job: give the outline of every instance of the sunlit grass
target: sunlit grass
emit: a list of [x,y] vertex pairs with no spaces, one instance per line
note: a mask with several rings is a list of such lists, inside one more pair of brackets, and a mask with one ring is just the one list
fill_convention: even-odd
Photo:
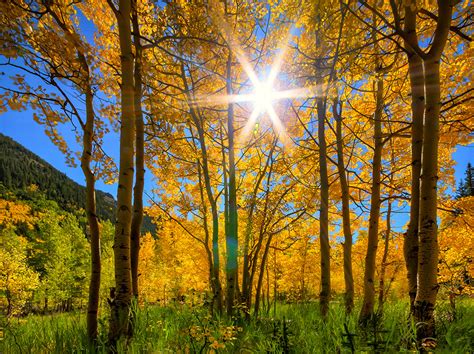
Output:
[[[224,318],[212,319],[205,308],[184,306],[166,307],[148,306],[138,312],[134,337],[128,344],[128,353],[183,352],[208,352],[217,348],[217,352],[230,353],[247,353],[284,352],[289,348],[292,353],[323,353],[350,352],[344,327],[346,325],[349,333],[353,335],[356,352],[371,352],[374,339],[372,333],[362,333],[357,323],[357,311],[347,318],[341,303],[333,303],[327,322],[323,321],[319,314],[317,302],[304,304],[278,304],[275,318],[272,310],[257,320],[246,323],[236,320],[232,321]],[[40,316],[29,316],[25,318],[11,320],[5,328],[3,341],[0,342],[0,353],[75,353],[94,352],[87,341],[85,315],[77,313],[67,313],[58,315]],[[474,349],[474,303],[466,299],[458,304],[457,316],[453,320],[449,306],[441,302],[437,311],[437,328],[439,341],[437,352],[444,353],[471,353]],[[409,322],[407,304],[402,302],[388,303],[376,335],[378,344],[383,352],[414,352],[414,324]],[[98,352],[106,353],[106,317],[101,319],[101,335],[98,342]],[[119,352],[125,352],[125,339],[119,343]],[[283,331],[283,320],[287,322]]]

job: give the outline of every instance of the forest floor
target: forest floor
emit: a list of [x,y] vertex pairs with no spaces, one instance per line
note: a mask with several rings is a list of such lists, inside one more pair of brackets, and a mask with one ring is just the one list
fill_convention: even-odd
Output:
[[[134,338],[128,342],[128,350],[124,350],[126,341],[119,343],[119,352],[138,353],[319,353],[337,353],[342,352],[371,353],[414,352],[414,325],[409,323],[407,304],[402,302],[386,303],[383,317],[364,332],[357,324],[357,312],[346,318],[342,305],[336,303],[332,305],[328,320],[324,323],[320,316],[317,303],[297,304],[278,304],[276,308],[272,307],[262,318],[248,322],[225,319],[210,319],[207,309],[197,306],[179,305],[163,307],[149,306],[138,311]],[[86,335],[85,315],[81,313],[64,313],[47,316],[33,316],[11,319],[3,329],[3,338],[0,342],[0,353],[84,353],[91,352]],[[436,353],[474,353],[474,302],[471,298],[458,302],[455,318],[447,303],[440,302],[436,311],[438,343]],[[96,352],[106,352],[106,339],[107,317],[105,313],[100,320],[100,330],[99,347]]]

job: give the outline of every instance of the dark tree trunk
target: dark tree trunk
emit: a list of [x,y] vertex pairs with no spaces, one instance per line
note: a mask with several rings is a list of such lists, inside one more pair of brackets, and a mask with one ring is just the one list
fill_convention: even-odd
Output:
[[354,306],[354,285],[352,267],[352,237],[349,200],[349,186],[347,181],[345,164],[344,159],[344,153],[342,131],[342,112],[338,111],[338,105],[339,101],[336,99],[333,105],[333,113],[336,123],[337,155],[337,164],[339,179],[341,187],[341,195],[343,223],[344,242],[343,247],[343,262],[345,286],[345,308],[347,314],[351,313]]
[[[226,267],[227,283],[226,300],[227,314],[232,317],[235,301],[236,291],[238,287],[238,225],[236,185],[235,146],[234,148],[234,104],[229,102],[227,115],[228,119],[229,165],[228,201],[228,228],[226,236],[226,248],[227,258]],[[232,82],[231,78],[232,70],[232,54],[229,53],[227,64],[227,81],[226,88],[228,96],[232,94]]]
[[100,232],[98,218],[96,212],[95,177],[91,170],[90,165],[92,157],[92,153],[94,129],[94,116],[92,92],[89,86],[86,92],[86,123],[84,127],[83,144],[83,151],[81,159],[81,167],[86,179],[86,211],[90,235],[91,263],[91,275],[89,289],[89,295],[87,315],[87,328],[88,336],[91,340],[95,340],[98,334],[97,329],[98,325],[97,320],[99,301],[101,274]]
[[132,20],[133,30],[133,38],[135,50],[134,75],[134,112],[136,132],[135,142],[136,146],[135,167],[135,185],[133,191],[133,214],[131,226],[131,270],[132,288],[133,296],[138,300],[139,290],[138,280],[139,276],[139,271],[138,266],[139,262],[140,240],[140,235],[143,218],[143,202],[144,180],[145,169],[144,162],[144,124],[141,100],[142,102],[142,47],[140,43],[140,30],[138,20],[137,0],[133,2]]
[[380,190],[381,168],[381,163],[383,143],[382,138],[382,124],[383,100],[383,79],[380,73],[376,81],[376,110],[374,114],[374,151],[372,165],[372,176],[371,199],[371,203],[369,221],[368,240],[367,251],[365,259],[364,282],[364,291],[363,302],[359,318],[360,323],[365,324],[370,320],[374,313],[375,295],[375,263],[378,245],[378,237],[380,210]]
[[389,251],[389,246],[391,230],[391,219],[392,205],[389,199],[387,208],[386,227],[386,231],[384,241],[384,250],[381,263],[381,268],[379,280],[378,308],[378,313],[381,315],[383,312],[383,308],[385,300],[386,295],[385,290],[385,276],[386,272],[388,255]]
[[330,265],[329,223],[328,215],[329,186],[327,168],[327,151],[325,133],[326,107],[326,100],[318,96],[317,101],[318,127],[319,157],[320,192],[320,215],[319,224],[320,226],[319,233],[320,238],[321,272],[320,310],[323,317],[326,318],[329,310],[329,304],[331,292]]

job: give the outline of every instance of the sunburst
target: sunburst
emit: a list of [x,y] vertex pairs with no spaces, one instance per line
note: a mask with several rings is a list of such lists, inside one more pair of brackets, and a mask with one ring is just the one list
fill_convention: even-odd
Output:
[[268,76],[263,80],[260,79],[244,52],[234,37],[224,18],[219,18],[220,25],[225,39],[251,83],[252,88],[249,93],[226,95],[215,95],[199,98],[193,103],[199,105],[204,103],[211,104],[218,104],[241,103],[247,102],[252,104],[253,108],[242,130],[241,135],[239,140],[246,140],[254,128],[259,118],[264,116],[268,116],[275,131],[282,142],[285,143],[289,140],[286,130],[275,108],[280,101],[293,98],[310,97],[314,95],[314,90],[311,88],[299,88],[283,90],[278,90],[276,86],[276,81],[281,69],[292,35],[291,28],[288,32],[286,38],[282,41],[278,47],[278,53],[270,68]]

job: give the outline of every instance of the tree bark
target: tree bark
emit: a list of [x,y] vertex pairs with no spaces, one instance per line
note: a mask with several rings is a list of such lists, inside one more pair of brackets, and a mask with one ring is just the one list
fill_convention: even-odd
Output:
[[223,300],[222,287],[220,279],[220,266],[219,243],[219,230],[218,232],[219,224],[219,219],[217,211],[217,206],[215,202],[211,208],[213,229],[212,234],[212,243],[213,265],[213,271],[212,275],[214,286],[214,297],[215,307],[218,313],[221,313],[223,309]]
[[[201,153],[203,160],[202,164],[203,170],[206,193],[211,207],[212,223],[212,247],[213,261],[212,276],[213,298],[213,306],[220,314],[222,311],[222,292],[220,280],[220,266],[219,243],[219,219],[217,205],[213,195],[209,172],[207,150],[205,142],[204,132],[201,126],[198,126],[198,134],[201,147]],[[199,123],[197,120],[195,123]]]
[[[12,314],[13,307],[12,300],[11,292],[8,288],[5,290],[5,294],[7,301],[7,307],[6,314],[6,318],[9,318]],[[6,283],[8,284],[9,277],[7,276]]]
[[249,246],[253,231],[253,216],[254,210],[256,203],[256,198],[255,193],[252,197],[252,199],[249,212],[247,216],[247,222],[245,231],[245,235],[243,251],[243,261],[242,284],[242,290],[241,303],[245,305],[246,309],[246,318],[249,319],[250,317],[250,312],[252,288],[252,284],[250,280],[250,263]]
[[87,331],[89,339],[94,340],[97,338],[97,316],[98,312],[101,274],[100,234],[98,218],[96,212],[95,183],[95,177],[91,170],[90,165],[92,157],[94,126],[93,94],[89,85],[86,90],[86,121],[83,134],[83,150],[81,158],[81,167],[86,179],[86,212],[90,234],[91,262],[91,275],[89,289],[89,295],[87,315]]
[[131,13],[131,0],[119,0],[119,10],[114,8],[118,24],[121,57],[121,112],[119,177],[117,195],[117,216],[114,239],[115,283],[115,288],[111,293],[111,297],[109,301],[111,308],[111,316],[109,334],[110,344],[114,347],[121,336],[128,334],[130,315],[130,307],[132,294],[131,277],[130,242],[132,211],[132,194],[134,170],[135,113],[134,108],[134,75],[130,17]]
[[[197,164],[198,166],[198,173],[201,199],[203,206],[203,216],[205,235],[206,233],[205,246],[206,254],[208,258],[209,266],[209,282],[213,296],[211,304],[211,312],[217,311],[220,315],[222,311],[222,295],[219,274],[219,267],[215,268],[213,258],[213,252],[209,247],[209,240],[208,219],[207,215],[208,211],[204,197],[204,189],[207,189],[207,183],[205,183],[205,187],[202,186],[202,180],[201,163],[198,158]],[[214,251],[214,243],[215,233],[218,226],[217,212],[214,216],[214,210],[212,210],[213,233],[212,247]],[[216,242],[217,246],[217,261],[219,265],[218,242]],[[218,236],[218,230],[217,232],[217,238]]]
[[[262,213],[263,219],[260,225],[258,240],[253,254],[251,267],[250,280],[250,284],[253,284],[257,271],[258,261],[258,257],[262,248],[263,243],[266,232],[266,223],[267,215],[273,214],[273,211],[269,213],[270,193],[271,188],[270,181],[273,171],[273,165],[274,161],[272,157],[270,160],[269,172],[266,179],[265,198],[264,207]],[[257,287],[255,295],[254,316],[258,317],[261,295],[261,287],[258,286],[259,279],[257,279]],[[265,246],[266,253],[262,257],[260,269],[265,269],[266,262],[267,258],[268,250],[266,250],[267,246]],[[270,234],[268,238],[272,237]],[[269,288],[268,290],[268,296],[269,294]],[[268,243],[268,247],[270,246]]]
[[375,293],[374,279],[375,277],[375,263],[378,244],[378,237],[380,210],[380,189],[381,167],[381,161],[383,144],[382,137],[382,121],[381,123],[383,108],[383,77],[378,73],[376,84],[376,109],[374,115],[374,151],[372,167],[371,206],[370,210],[369,223],[367,252],[365,259],[364,282],[364,290],[363,303],[359,318],[360,323],[365,325],[372,317],[374,313]]
[[435,338],[435,328],[434,309],[439,286],[437,282],[438,252],[437,227],[437,195],[438,161],[439,122],[441,102],[440,77],[440,59],[446,44],[450,28],[453,9],[453,3],[449,1],[438,0],[438,18],[433,41],[428,53],[423,57],[425,101],[422,156],[422,169],[420,193],[419,234],[418,267],[418,284],[414,307],[414,318],[419,325],[417,329],[417,338],[420,344],[427,338]]
[[257,202],[257,194],[271,161],[273,162],[273,153],[277,142],[276,138],[273,143],[264,167],[263,171],[258,175],[257,180],[254,186],[249,209],[247,222],[245,232],[245,237],[243,251],[243,262],[242,285],[242,291],[241,302],[246,306],[246,318],[250,319],[250,312],[252,296],[253,277],[251,277],[251,256],[249,253],[250,240],[253,232],[253,217]]
[[421,178],[419,249],[418,254],[418,285],[414,308],[415,321],[420,324],[417,333],[418,339],[422,339],[435,336],[434,314],[433,314],[438,288],[437,278],[438,256],[437,223],[437,191],[438,169],[438,153],[440,98],[439,60],[424,61],[425,81],[425,90],[426,102],[425,113],[424,136],[430,138],[424,139],[423,148],[423,170]]
[[[411,187],[410,216],[409,223],[404,242],[404,254],[407,271],[408,286],[410,302],[410,309],[412,314],[417,290],[418,245],[419,203],[420,205],[420,187],[421,165],[423,134],[423,118],[425,102],[424,91],[423,63],[421,58],[408,49],[408,66],[412,99],[411,102],[412,120],[411,135],[412,148],[411,155]],[[416,13],[412,11],[410,7],[405,7],[405,30],[411,41],[417,41],[416,34]],[[406,47],[409,48],[409,43],[406,43]]]
[[[238,283],[238,275],[237,271],[238,263],[238,218],[237,211],[236,188],[236,175],[234,137],[234,108],[233,103],[228,103],[228,125],[229,157],[229,173],[228,196],[228,231],[226,235],[226,248],[227,258],[226,267],[227,283],[226,300],[227,314],[232,317],[236,290]],[[232,63],[232,53],[230,52],[228,57],[226,74],[227,78],[226,89],[228,95],[232,95],[232,79],[231,75]]]
[[[210,275],[211,285],[213,296],[212,307],[220,314],[223,309],[222,288],[220,280],[220,266],[219,243],[219,222],[218,207],[212,188],[209,167],[209,161],[205,136],[204,123],[199,109],[189,104],[189,109],[190,115],[198,133],[198,138],[202,160],[202,169],[204,178],[204,182],[207,198],[211,207],[212,225],[212,266]],[[192,103],[194,99],[191,94],[191,89],[188,84],[186,73],[183,63],[181,66],[181,78],[183,82],[187,99]],[[225,170],[225,161],[223,167]]]
[[81,158],[81,168],[86,180],[86,215],[89,227],[90,237],[91,259],[91,275],[89,287],[89,292],[87,316],[87,331],[89,339],[94,342],[97,338],[98,332],[97,316],[98,314],[101,274],[100,231],[99,224],[99,220],[96,212],[95,177],[91,169],[91,165],[93,150],[93,146],[95,119],[95,114],[93,104],[93,95],[91,83],[91,74],[84,50],[83,43],[81,43],[78,35],[66,25],[62,18],[51,8],[50,4],[45,4],[48,11],[58,25],[64,32],[70,43],[75,47],[77,59],[81,66],[83,71],[83,82],[78,83],[73,81],[74,83],[79,85],[85,94],[86,114],[86,122],[84,123],[80,120],[83,131],[83,148]]
[[[273,236],[273,234],[270,234],[267,241],[262,258],[260,266],[259,276],[257,282],[256,294],[254,310],[255,314],[255,317],[258,317],[258,314],[260,307],[261,291],[263,283],[263,278],[265,273],[265,269],[267,262],[270,247]],[[274,301],[276,301],[276,298],[274,298]]]
[[321,280],[320,303],[320,310],[323,317],[326,318],[329,310],[329,304],[331,291],[330,266],[330,256],[328,208],[329,191],[329,187],[327,169],[327,148],[325,136],[326,104],[326,100],[318,96],[317,101],[318,127],[319,157],[320,192],[320,216],[319,220],[320,228],[320,250]]
[[386,272],[388,255],[391,230],[391,220],[392,204],[389,199],[387,208],[386,225],[386,230],[384,242],[384,250],[381,263],[381,269],[379,279],[379,283],[378,306],[378,314],[382,314],[386,295],[385,292],[385,274]]
[[336,99],[333,105],[333,113],[336,123],[337,155],[337,164],[339,179],[341,187],[341,195],[344,239],[343,250],[343,262],[345,286],[345,305],[346,313],[350,314],[354,306],[354,285],[352,267],[352,237],[349,200],[349,188],[346,175],[346,170],[344,160],[344,156],[342,132],[342,112],[337,111],[338,100]]
[[139,277],[138,269],[140,246],[140,235],[143,218],[143,202],[144,180],[145,169],[144,162],[144,123],[141,103],[142,99],[142,47],[140,43],[140,32],[138,20],[138,16],[137,1],[134,1],[132,16],[133,38],[135,50],[134,73],[134,112],[136,132],[135,142],[136,146],[135,167],[136,178],[135,179],[135,185],[133,191],[133,214],[131,226],[131,269],[132,289],[133,295],[138,301],[139,289],[138,279]]

